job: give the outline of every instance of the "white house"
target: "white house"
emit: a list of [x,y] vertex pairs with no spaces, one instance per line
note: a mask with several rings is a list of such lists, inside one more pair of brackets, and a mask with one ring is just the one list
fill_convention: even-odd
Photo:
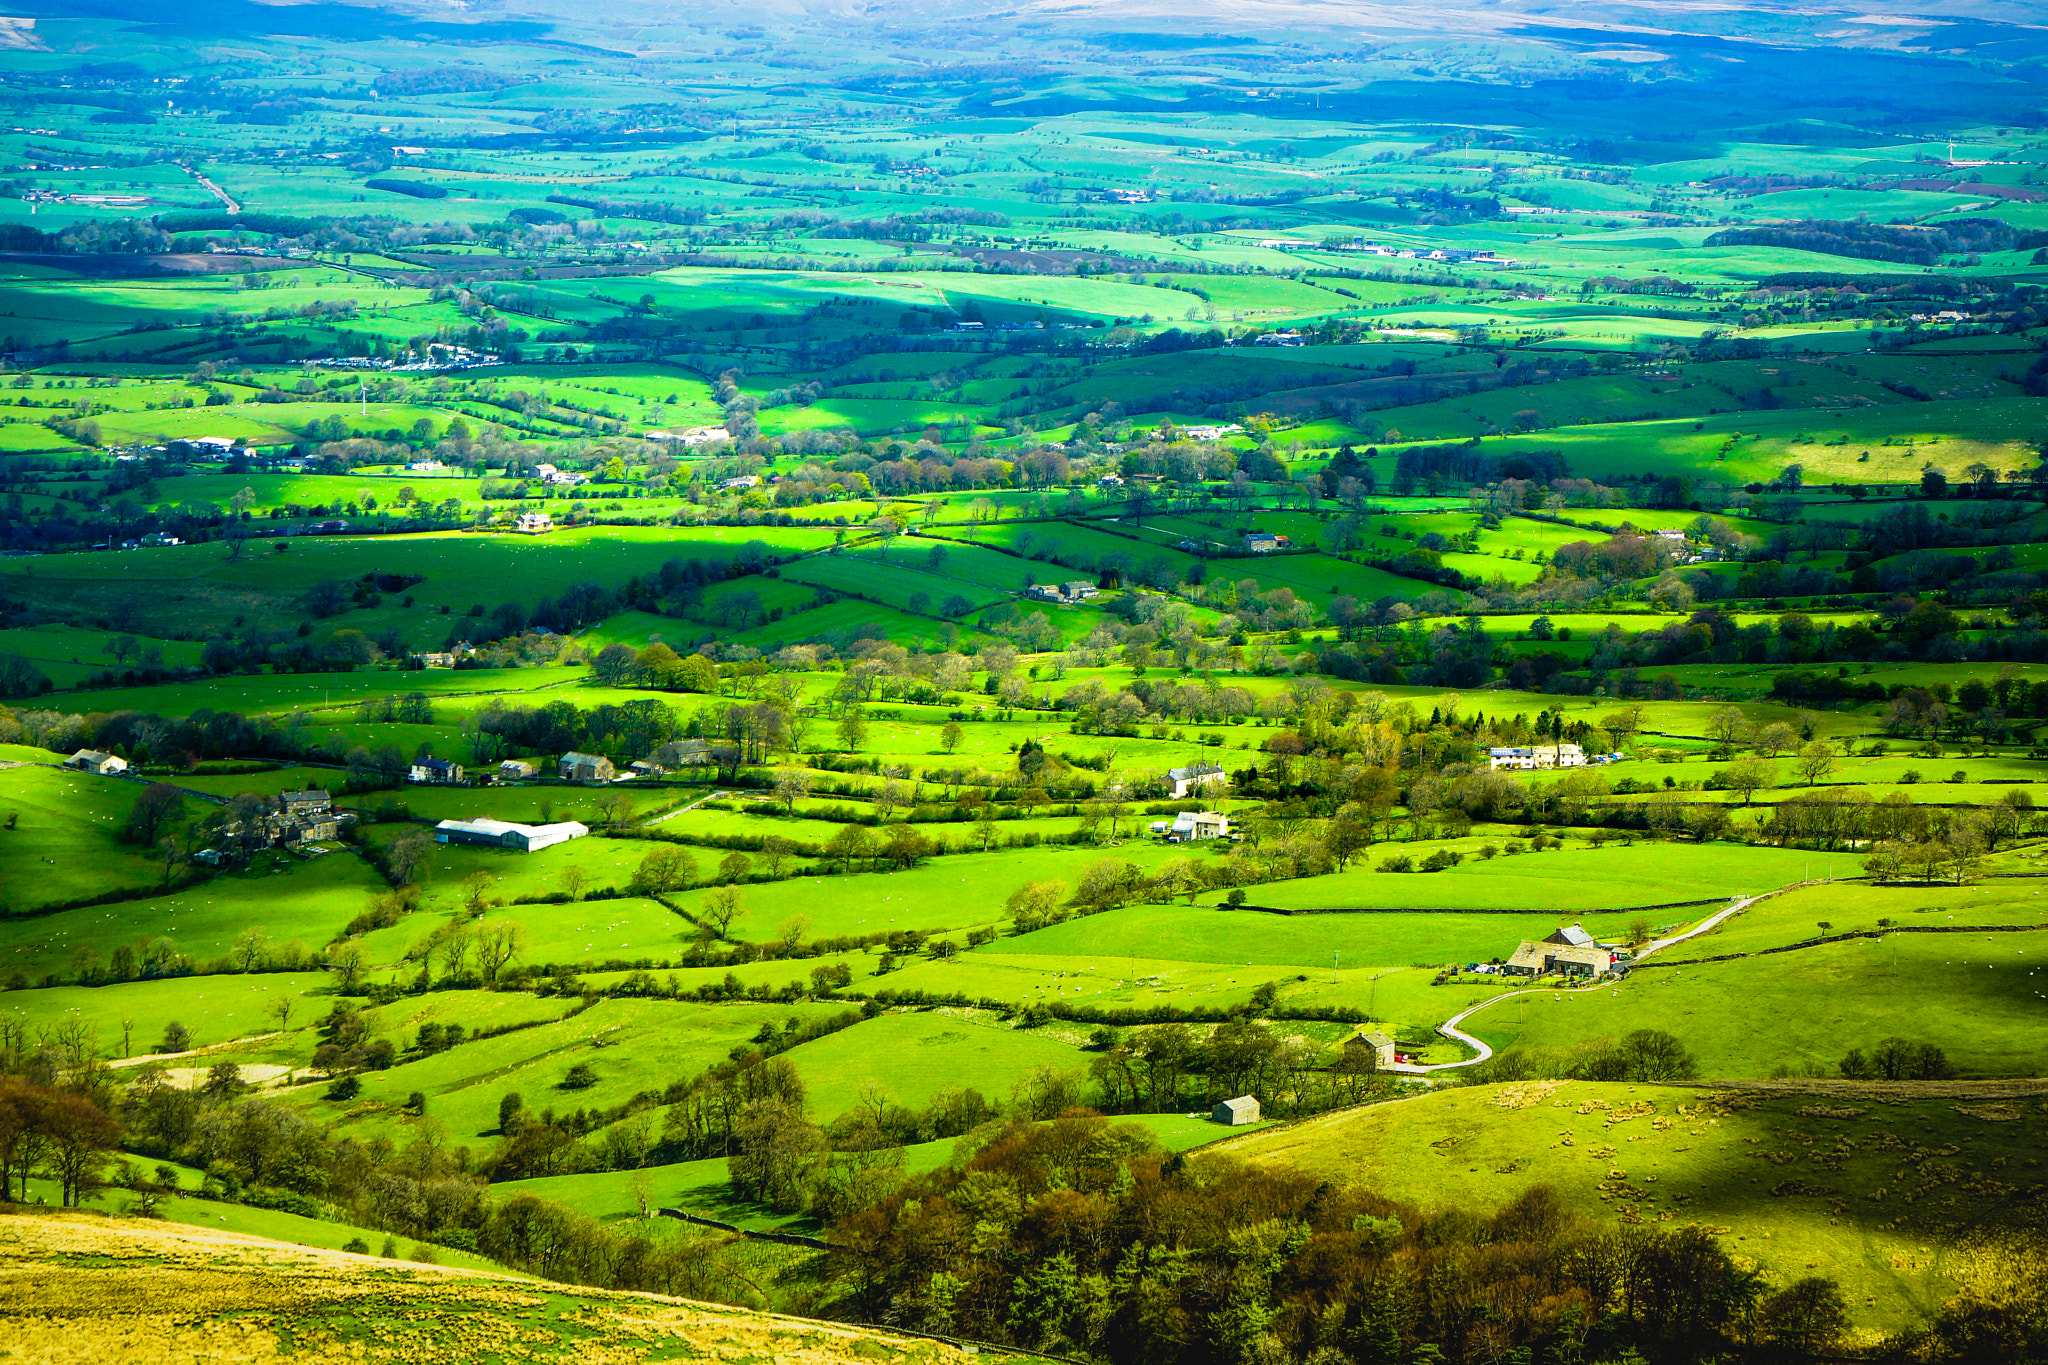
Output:
[[129,766],[126,760],[114,755],[82,748],[65,761],[64,766],[85,772],[103,775],[118,775],[127,772]]
[[1495,747],[1488,750],[1490,768],[1495,770],[1508,769],[1529,770],[1577,767],[1586,765],[1587,760],[1580,745],[1573,743],[1524,747]]
[[1189,766],[1170,769],[1166,774],[1171,796],[1175,799],[1185,799],[1206,787],[1221,785],[1226,781],[1225,770],[1220,765],[1199,762]]
[[554,527],[549,513],[544,511],[532,511],[519,514],[515,524],[516,530],[523,533],[538,534],[550,532]]
[[1226,837],[1230,833],[1227,817],[1218,812],[1183,812],[1176,816],[1166,836],[1170,842],[1185,842],[1202,841]]

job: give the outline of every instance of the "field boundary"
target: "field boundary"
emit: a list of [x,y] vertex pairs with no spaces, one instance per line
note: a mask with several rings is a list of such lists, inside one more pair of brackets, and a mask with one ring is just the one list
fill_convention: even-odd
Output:
[[[1441,913],[1500,915],[1525,915],[1530,913],[1529,907],[1357,907],[1287,908],[1258,905],[1247,903],[1235,909],[1287,916],[1337,914],[1418,914]],[[1640,911],[1680,909],[1723,902],[1727,898],[1715,896],[1677,902],[1609,907],[1595,907],[1571,912],[1584,915],[1601,914],[1619,914]],[[1219,904],[1211,908],[1228,908]]]
[[2021,925],[1933,926],[1894,926],[1888,929],[1852,931],[1756,950],[1718,955],[1704,958],[1631,964],[1631,972],[1647,968],[1677,967],[1733,961],[1800,950],[1859,939],[1882,939],[1890,934],[1909,933],[1932,934],[1955,933],[2000,933],[2048,931],[2048,924]]

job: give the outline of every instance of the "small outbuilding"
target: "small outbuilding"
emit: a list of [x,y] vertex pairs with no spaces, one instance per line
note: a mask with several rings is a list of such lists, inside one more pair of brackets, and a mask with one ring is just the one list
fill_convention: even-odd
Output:
[[519,760],[505,760],[498,765],[497,776],[500,781],[512,781],[530,779],[537,775],[537,769],[533,764]]
[[1212,1112],[1212,1121],[1235,1127],[1260,1122],[1260,1104],[1254,1097],[1242,1096],[1217,1103]]
[[1396,1060],[1396,1045],[1391,1037],[1381,1031],[1361,1031],[1346,1040],[1346,1049],[1369,1050],[1373,1056],[1376,1067],[1392,1066]]

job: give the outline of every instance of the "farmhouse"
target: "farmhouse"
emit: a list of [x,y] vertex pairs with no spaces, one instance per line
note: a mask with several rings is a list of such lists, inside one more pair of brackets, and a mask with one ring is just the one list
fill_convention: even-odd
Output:
[[464,780],[464,771],[461,766],[448,761],[430,757],[415,760],[409,771],[408,780],[418,783],[437,785],[461,785]]
[[1290,547],[1290,537],[1262,531],[1253,530],[1243,533],[1242,543],[1245,550],[1254,554],[1270,554]]
[[1025,595],[1034,600],[1065,604],[1079,603],[1096,597],[1100,592],[1094,583],[1083,580],[1076,580],[1056,585],[1048,584],[1030,586],[1025,591]]
[[744,475],[725,480],[719,486],[719,492],[735,492],[749,490],[759,485],[760,481],[759,476],[751,475]]
[[454,668],[456,661],[456,656],[451,652],[428,652],[416,656],[420,661],[423,668]]
[[1577,946],[1547,941],[1524,941],[1502,968],[1503,975],[1538,976],[1552,973],[1589,978],[1606,974],[1613,966],[1615,954],[1597,946]]
[[533,764],[519,760],[505,760],[498,765],[497,776],[500,781],[506,781],[530,779],[537,775],[537,769]]
[[588,835],[588,827],[578,822],[561,822],[536,826],[480,818],[471,820],[445,820],[436,825],[436,842],[499,847],[528,853]]
[[1599,946],[1596,940],[1578,924],[1560,927],[1542,941],[1547,944],[1582,948]]
[[562,780],[586,782],[610,782],[617,776],[614,764],[605,757],[575,752],[563,754],[558,764],[558,775]]
[[81,749],[64,762],[64,766],[84,772],[105,775],[118,775],[126,772],[129,766],[127,761],[117,756],[97,751]]
[[1369,1050],[1377,1067],[1392,1066],[1396,1060],[1396,1046],[1394,1040],[1382,1031],[1360,1031],[1346,1040],[1345,1045],[1347,1049]]
[[341,823],[355,819],[352,815],[338,816],[331,808],[327,792],[315,790],[282,793],[274,808],[266,808],[247,821],[236,820],[225,823],[219,831],[220,835],[242,848],[261,847],[298,848],[308,843],[339,838]]
[[1580,745],[1573,743],[1522,747],[1495,747],[1488,750],[1490,768],[1495,770],[1508,769],[1535,770],[1586,766],[1587,759]]
[[1170,769],[1167,774],[1167,782],[1173,799],[1184,799],[1209,786],[1222,785],[1226,779],[1225,771],[1221,766],[1207,763],[1197,763],[1189,766]]
[[515,529],[521,533],[534,534],[542,534],[552,531],[554,527],[550,513],[543,511],[533,511],[520,513],[515,522]]
[[332,809],[330,793],[320,789],[282,792],[278,799],[281,812],[292,817],[312,817],[328,815]]
[[730,439],[730,433],[722,426],[700,426],[677,431],[656,430],[647,432],[647,440],[677,442],[692,447]]
[[1232,1126],[1238,1126],[1257,1123],[1260,1119],[1260,1104],[1255,1098],[1248,1095],[1220,1102],[1213,1108],[1211,1117],[1213,1121]]
[[683,739],[666,742],[644,761],[653,764],[665,771],[704,766],[713,762],[709,742],[701,739]]
[[1183,812],[1176,816],[1167,833],[1169,842],[1183,842],[1202,841],[1225,837],[1229,834],[1228,819],[1218,812]]

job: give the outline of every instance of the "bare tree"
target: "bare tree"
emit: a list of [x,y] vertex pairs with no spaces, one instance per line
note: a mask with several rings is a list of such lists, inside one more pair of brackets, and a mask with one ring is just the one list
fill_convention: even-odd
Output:
[[707,895],[701,904],[701,909],[704,919],[719,937],[727,936],[733,923],[744,915],[745,909],[741,896],[736,889],[728,885],[714,890]]
[[482,925],[476,936],[475,950],[480,972],[487,983],[494,983],[502,972],[515,960],[524,947],[525,935],[524,925],[517,921],[504,920]]
[[786,813],[792,814],[795,801],[808,796],[811,786],[809,774],[799,768],[782,768],[775,772],[773,790],[776,798],[785,804]]
[[1799,749],[1795,764],[1806,786],[1814,787],[1836,767],[1837,759],[1831,747],[1823,741],[1815,740]]
[[350,993],[355,989],[369,965],[366,954],[360,944],[351,941],[343,943],[329,950],[326,956],[327,967],[335,974],[338,990],[344,994]]
[[442,959],[445,977],[454,978],[462,974],[475,941],[476,931],[469,922],[459,920],[450,924],[440,942],[438,950]]

